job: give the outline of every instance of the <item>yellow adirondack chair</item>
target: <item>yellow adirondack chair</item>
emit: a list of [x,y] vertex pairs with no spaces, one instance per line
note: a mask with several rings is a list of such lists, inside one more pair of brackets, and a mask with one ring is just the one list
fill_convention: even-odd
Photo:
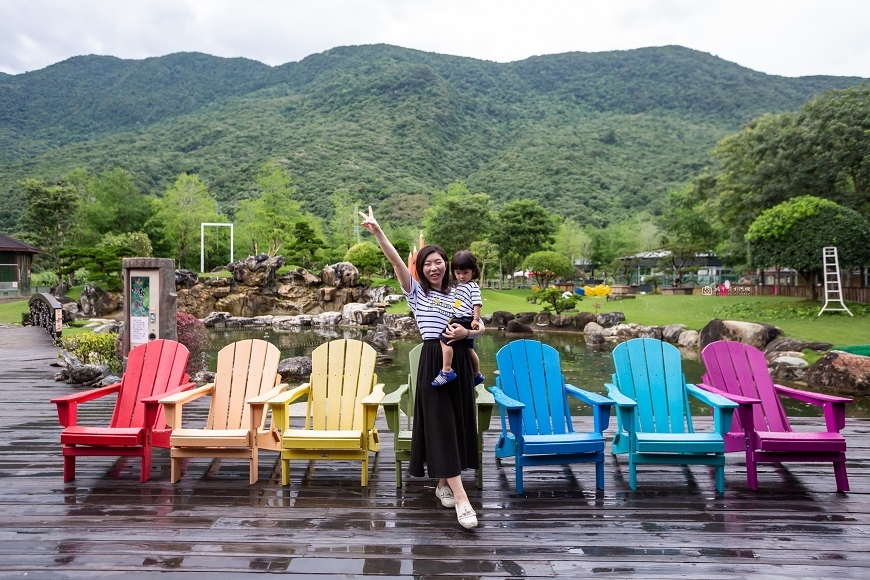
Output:
[[[366,487],[368,479],[368,455],[370,451],[379,452],[378,434],[374,427],[378,407],[383,396],[383,384],[376,384],[377,376],[374,372],[376,353],[372,347],[358,340],[333,340],[316,348],[312,354],[312,370],[310,382],[280,394],[268,401],[273,417],[273,424],[281,428],[282,485],[290,484],[290,459],[323,460],[362,460],[361,485]],[[289,404],[307,394],[307,406],[304,428],[290,428]]]
[[[258,481],[258,450],[262,448],[278,451],[280,443],[276,433],[265,426],[267,415],[264,411],[267,401],[288,387],[280,382],[278,371],[281,351],[274,345],[258,339],[234,342],[219,351],[215,382],[193,390],[161,399],[168,423],[174,429],[170,438],[171,480],[174,484],[180,480],[182,459],[199,457],[248,459],[250,463],[250,484]],[[212,396],[206,427],[199,429],[182,428],[182,405],[206,395]]]

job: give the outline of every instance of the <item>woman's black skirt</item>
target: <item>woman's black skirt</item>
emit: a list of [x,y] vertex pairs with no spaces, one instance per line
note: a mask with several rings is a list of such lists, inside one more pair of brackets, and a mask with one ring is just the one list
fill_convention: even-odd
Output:
[[448,478],[460,475],[463,469],[474,469],[478,468],[476,413],[472,365],[467,348],[454,348],[453,367],[458,377],[447,384],[436,387],[430,384],[442,369],[442,353],[439,339],[424,341],[417,374],[415,404],[413,418],[411,455],[409,465],[409,474],[419,477],[424,476],[424,463],[430,478]]

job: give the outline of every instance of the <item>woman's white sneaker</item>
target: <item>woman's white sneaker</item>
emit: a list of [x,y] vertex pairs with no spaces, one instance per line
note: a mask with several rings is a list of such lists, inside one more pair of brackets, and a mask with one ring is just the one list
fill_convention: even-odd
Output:
[[473,509],[470,503],[466,502],[455,506],[458,521],[462,527],[469,529],[477,527],[478,523],[475,511]]
[[450,487],[446,485],[442,487],[439,487],[436,485],[435,495],[440,499],[442,506],[446,508],[450,508],[455,507],[456,503],[455,500],[454,495]]

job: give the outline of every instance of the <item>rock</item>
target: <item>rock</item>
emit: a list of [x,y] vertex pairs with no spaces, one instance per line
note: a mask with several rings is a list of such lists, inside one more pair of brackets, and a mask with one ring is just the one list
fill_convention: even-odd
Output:
[[552,315],[550,319],[550,324],[556,327],[562,328],[571,325],[573,320],[573,316],[569,314],[559,314],[555,315]]
[[713,319],[700,331],[700,343],[701,349],[709,344],[718,340],[729,340],[751,345],[759,349],[764,349],[768,344],[782,333],[781,329],[771,325],[758,323]]
[[212,312],[202,320],[204,326],[209,327],[223,327],[226,321],[231,318],[231,314],[228,312]]
[[380,352],[386,352],[394,350],[394,349],[390,341],[393,337],[388,327],[384,324],[380,324],[376,329],[370,331],[361,339],[372,346]]
[[273,317],[272,322],[272,327],[278,329],[284,329],[293,327],[310,326],[312,325],[312,316],[308,315],[300,315],[296,316],[281,316]]
[[538,313],[532,312],[522,312],[516,314],[515,319],[519,322],[523,324],[530,324],[534,322],[535,318]]
[[353,320],[353,312],[358,311],[364,310],[368,308],[365,304],[357,303],[351,303],[347,304],[342,308],[341,315],[344,320],[351,321]]
[[383,308],[366,308],[359,310],[353,310],[350,320],[354,324],[364,326],[374,325],[381,317],[384,313]]
[[87,385],[96,380],[101,379],[108,373],[107,367],[90,364],[87,364],[68,370],[68,374],[69,378],[67,382],[71,384],[78,384]]
[[594,332],[590,333],[586,333],[585,340],[586,346],[592,348],[599,348],[604,346],[608,343],[606,339],[601,332]]
[[56,297],[62,308],[62,322],[67,323],[71,321],[80,313],[81,309],[79,303],[69,298],[62,296]]
[[549,312],[546,311],[535,314],[534,323],[537,326],[546,326],[550,325],[551,315]]
[[191,382],[193,382],[199,387],[206,385],[215,381],[215,377],[216,373],[208,371],[200,371],[191,376]]
[[625,317],[623,313],[616,311],[618,312],[603,313],[599,314],[596,319],[597,323],[603,327],[608,328],[614,326],[619,323],[625,321]]
[[198,283],[199,279],[198,275],[196,272],[186,269],[175,270],[175,281],[176,289],[183,288],[189,289]]
[[806,349],[810,349],[819,352],[823,352],[831,349],[833,345],[829,343],[816,342],[811,343],[795,338],[781,336],[771,341],[764,349],[764,353],[768,355],[772,353],[783,352],[801,352]]
[[398,314],[384,314],[383,319],[383,323],[389,328],[391,332],[398,336],[406,336],[419,334],[419,330],[414,318],[410,316]]
[[680,346],[687,347],[697,348],[699,343],[699,335],[698,331],[692,330],[686,330],[681,333],[677,341]]
[[359,285],[359,272],[355,266],[349,262],[340,262],[335,264],[326,266],[321,270],[320,279],[323,284],[327,286],[334,286],[338,288],[349,288]]
[[601,325],[596,322],[589,322],[583,329],[583,333],[588,335],[590,334],[599,333],[604,329]]
[[98,386],[108,386],[116,384],[121,382],[122,378],[117,376],[113,374],[108,374],[102,378],[99,382]]
[[796,357],[788,356],[780,356],[773,359],[770,364],[773,365],[785,365],[799,367],[804,367],[808,366],[808,362],[805,359]]
[[685,324],[669,324],[662,329],[662,339],[668,342],[673,343],[677,343],[679,339],[680,334],[685,330],[686,326]]
[[593,322],[597,319],[594,313],[588,312],[580,312],[574,316],[573,324],[578,330],[582,331],[586,326],[589,322]]
[[641,327],[638,332],[637,336],[640,338],[651,338],[659,340],[662,340],[663,332],[662,328],[657,326],[650,326],[648,327]]
[[102,324],[93,328],[93,332],[96,334],[105,333],[118,333],[120,329],[120,321],[111,321],[104,324]]
[[617,337],[624,339],[629,339],[636,338],[643,327],[641,325],[634,323],[628,324],[618,324],[612,327],[611,328]]
[[284,359],[279,362],[278,371],[283,380],[304,378],[310,376],[312,369],[312,360],[308,357],[293,357]]
[[534,333],[531,327],[514,319],[515,320],[509,320],[505,328],[505,335],[530,335]]
[[404,295],[400,294],[389,294],[384,297],[384,302],[390,305],[395,304],[404,300],[405,299]]
[[330,286],[317,289],[315,293],[315,299],[320,302],[329,301],[333,301],[335,297],[336,288]]
[[50,288],[49,293],[50,294],[56,297],[62,296],[70,290],[70,286],[63,282],[62,282]]
[[388,365],[392,364],[394,359],[392,355],[388,353],[383,352],[379,352],[376,356],[376,365]]
[[336,326],[342,319],[342,314],[337,312],[325,312],[312,317],[311,324],[315,326]]
[[98,287],[90,285],[85,285],[81,292],[80,301],[82,312],[85,316],[94,317],[99,317],[114,311],[118,310],[118,301],[107,292]]
[[806,380],[810,386],[828,391],[866,395],[870,394],[870,357],[852,354],[840,351],[831,351],[815,362],[807,369]]
[[274,285],[275,277],[275,272],[285,264],[284,256],[278,256],[270,257],[265,254],[260,254],[256,256],[250,256],[242,260],[227,265],[227,269],[232,273],[232,278],[237,282],[248,286],[261,288]]
[[391,291],[391,287],[382,285],[383,286],[374,286],[363,289],[363,297],[370,302],[384,302],[386,297]]
[[232,278],[226,277],[217,277],[215,278],[206,278],[203,283],[206,287],[213,288],[227,287],[231,286]]
[[496,311],[492,313],[492,321],[495,326],[499,328],[505,328],[509,321],[515,319],[515,317],[512,313],[504,311]]
[[491,325],[493,320],[492,315],[490,314],[483,314],[482,316],[481,314],[481,319],[485,325]]

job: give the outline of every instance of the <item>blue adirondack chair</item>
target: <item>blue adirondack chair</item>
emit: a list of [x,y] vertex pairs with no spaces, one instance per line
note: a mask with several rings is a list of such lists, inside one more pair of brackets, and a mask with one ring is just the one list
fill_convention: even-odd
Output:
[[[596,488],[604,489],[604,453],[605,441],[602,433],[608,426],[612,401],[600,395],[586,391],[565,383],[561,370],[558,350],[534,340],[516,340],[500,349],[496,356],[499,373],[494,387],[488,387],[500,409],[502,431],[495,448],[496,458],[515,457],[517,493],[523,493],[523,467],[530,465],[563,465],[573,463],[596,463]],[[570,394],[593,407],[593,432],[574,432],[567,396]]]
[[[656,339],[642,338],[627,341],[617,346],[612,353],[615,369],[612,383],[606,384],[608,396],[615,401],[617,410],[617,431],[610,447],[614,454],[628,453],[629,465],[629,481],[631,489],[637,489],[636,464],[710,465],[716,467],[716,490],[724,493],[725,434],[729,431],[736,403],[685,382],[679,349]],[[714,432],[694,432],[688,397],[689,393],[714,409]]]

